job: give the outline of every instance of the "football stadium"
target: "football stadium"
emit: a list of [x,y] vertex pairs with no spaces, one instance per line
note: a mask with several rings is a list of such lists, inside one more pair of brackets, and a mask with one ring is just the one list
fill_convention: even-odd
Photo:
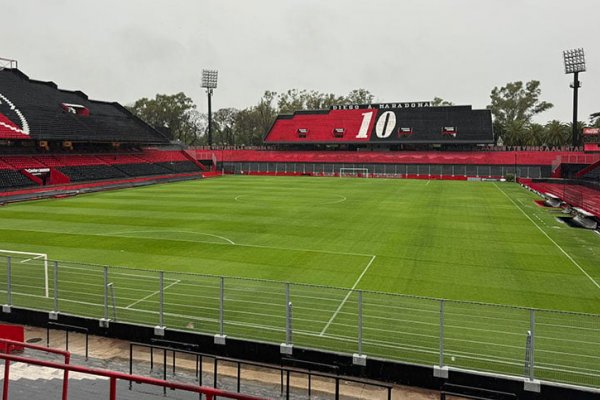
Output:
[[[497,151],[475,147],[493,143],[490,111],[463,106],[434,107],[427,103],[368,104],[280,115],[263,138],[267,149],[176,148],[168,138],[116,103],[91,100],[82,92],[62,90],[54,83],[33,80],[15,67],[0,70],[2,155],[1,170],[0,287],[4,298],[2,318],[7,322],[77,331],[145,343],[198,344],[207,353],[282,365],[284,360],[317,369],[333,366],[339,375],[435,388],[455,384],[504,393],[528,393],[549,396],[593,395],[600,386],[600,261],[599,242],[600,192],[597,187],[600,154],[578,150],[542,151]],[[426,144],[444,145],[444,150],[377,151],[384,147]],[[341,144],[348,146],[372,145],[370,150],[321,150],[317,146]]]
[[[553,121],[544,126],[530,122],[532,116],[553,106],[539,100],[539,81],[514,84],[514,98],[531,96],[530,115],[503,122],[495,107],[512,87],[494,88],[489,107],[404,97],[383,102],[359,89],[342,98],[308,91],[266,92],[258,105],[242,110],[227,108],[212,112],[211,103],[218,76],[217,70],[202,70],[202,88],[208,95],[207,121],[182,93],[128,104],[113,99],[90,99],[83,88],[67,88],[58,80],[39,79],[15,60],[0,58],[0,355],[3,398],[218,399],[258,400],[263,399],[600,399],[600,113],[593,114],[589,124],[577,121],[578,74],[586,70],[583,48],[564,51],[565,72],[573,77],[574,114],[572,126]],[[83,71],[80,76],[107,78],[119,68]],[[154,117],[172,112],[175,98],[186,119]],[[121,69],[118,84],[129,87],[128,78]],[[520,142],[514,138],[527,129],[531,136]]]

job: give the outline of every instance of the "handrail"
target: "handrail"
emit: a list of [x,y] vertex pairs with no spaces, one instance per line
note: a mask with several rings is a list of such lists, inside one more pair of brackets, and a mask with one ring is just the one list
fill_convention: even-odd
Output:
[[[283,395],[283,376],[285,371],[287,380],[286,386],[286,398],[289,398],[289,383],[290,373],[297,373],[307,375],[309,384],[309,397],[311,392],[311,377],[316,377],[332,379],[336,382],[335,398],[339,399],[339,384],[340,380],[348,382],[363,384],[375,387],[386,389],[388,400],[392,398],[392,391],[393,385],[387,383],[344,376],[339,375],[339,366],[332,366],[336,373],[319,372],[308,369],[282,365],[278,366],[259,362],[243,360],[206,353],[172,347],[136,342],[130,342],[130,374],[132,374],[133,352],[134,347],[146,348],[150,349],[151,359],[151,369],[153,365],[153,353],[154,349],[163,350],[163,376],[166,381],[166,352],[169,351],[173,352],[173,373],[175,370],[175,353],[179,353],[197,356],[196,364],[198,364],[198,356],[201,364],[203,358],[214,359],[214,381],[215,387],[217,380],[217,366],[218,362],[228,362],[237,364],[237,388],[240,389],[240,366],[243,365],[257,367],[279,371],[281,375],[281,389]],[[182,345],[191,345],[187,343],[159,340],[164,342]],[[304,361],[286,357],[281,360],[291,361],[292,360],[300,362]],[[314,363],[306,362],[309,364],[325,366],[327,364]]]
[[[109,378],[110,382],[109,399],[116,400],[116,384],[117,380],[122,380],[181,390],[205,395],[206,400],[214,400],[217,396],[231,399],[242,400],[267,400],[259,397],[229,392],[213,388],[175,382],[166,381],[154,378],[132,375],[120,372],[59,363],[19,356],[15,356],[8,354],[0,354],[0,359],[4,359],[7,365],[12,361],[52,368],[81,373]],[[8,378],[8,368],[5,371],[5,385],[8,386],[9,379]],[[8,400],[8,390],[3,399]]]
[[[24,342],[16,341],[8,339],[0,338],[0,343],[6,343],[6,354],[10,354],[11,346],[21,348],[27,348],[44,352],[62,355],[64,358],[64,364],[68,365],[70,362],[71,353],[69,351],[49,348]],[[0,358],[5,358],[5,366],[3,388],[3,400],[8,400],[10,362],[7,358],[3,357],[3,353],[0,353]],[[68,400],[68,370],[65,369],[63,377],[62,394],[62,400]]]
[[89,328],[74,325],[70,325],[52,322],[48,322],[46,329],[46,346],[49,347],[50,345],[50,331],[51,327],[62,328],[65,332],[65,345],[67,352],[69,349],[69,330],[86,334],[85,335],[85,359],[88,360],[89,352]]

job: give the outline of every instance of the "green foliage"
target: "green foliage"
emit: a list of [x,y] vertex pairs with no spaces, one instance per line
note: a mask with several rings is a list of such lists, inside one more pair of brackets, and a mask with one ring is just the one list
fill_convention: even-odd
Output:
[[540,113],[553,107],[551,103],[540,100],[541,90],[539,81],[533,80],[528,82],[524,85],[522,81],[506,83],[506,86],[499,88],[495,86],[490,95],[491,103],[488,107],[491,111],[494,118],[494,130],[496,137],[502,137],[504,144],[509,146],[538,145],[543,145],[544,133],[539,125],[531,125],[531,118]]
[[453,106],[454,104],[453,102],[447,101],[439,97],[434,97],[433,101],[432,102],[432,106]]
[[167,129],[174,139],[178,139],[185,143],[191,143],[199,132],[195,124],[196,120],[192,113],[196,107],[192,99],[188,97],[182,92],[173,95],[157,94],[154,99],[142,98],[138,100],[132,105],[127,107],[127,109],[150,125],[159,130]]
[[496,121],[502,125],[506,125],[513,121],[517,121],[525,123],[529,123],[532,117],[553,107],[553,104],[540,100],[541,90],[539,81],[533,80],[523,85],[522,81],[508,83],[506,86],[500,88],[496,87],[491,91],[491,104],[489,107]]
[[598,112],[590,115],[590,126],[592,127],[596,127],[600,128],[600,112]]

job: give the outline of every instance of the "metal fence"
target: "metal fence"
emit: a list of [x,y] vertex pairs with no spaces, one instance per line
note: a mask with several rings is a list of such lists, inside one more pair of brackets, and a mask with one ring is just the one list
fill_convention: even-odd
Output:
[[427,177],[478,177],[485,178],[512,175],[524,178],[538,178],[551,176],[551,166],[521,165],[482,165],[448,164],[380,164],[358,163],[319,163],[309,162],[305,163],[295,162],[282,163],[272,162],[226,162],[218,165],[218,170],[222,169],[229,174],[249,174],[258,173],[283,174],[339,175],[341,169],[355,168],[368,170],[369,176],[392,177],[422,176]]
[[467,302],[263,280],[90,265],[61,261],[46,261],[43,257],[0,256],[0,291],[5,297],[3,312],[9,312],[12,306],[51,312],[52,317],[60,313],[169,329],[230,337],[365,356],[375,358],[428,366],[435,365],[600,388],[600,315],[563,312]]

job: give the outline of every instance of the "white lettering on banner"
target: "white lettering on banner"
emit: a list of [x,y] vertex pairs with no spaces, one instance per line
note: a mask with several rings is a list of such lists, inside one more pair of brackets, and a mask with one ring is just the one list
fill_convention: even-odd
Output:
[[357,135],[356,136],[357,139],[361,139],[368,138],[368,130],[373,115],[373,111],[370,112],[362,113],[363,119]]
[[378,138],[382,138],[383,139],[389,137],[392,133],[396,125],[396,117],[394,111],[386,111],[379,117],[375,128],[375,132]]

